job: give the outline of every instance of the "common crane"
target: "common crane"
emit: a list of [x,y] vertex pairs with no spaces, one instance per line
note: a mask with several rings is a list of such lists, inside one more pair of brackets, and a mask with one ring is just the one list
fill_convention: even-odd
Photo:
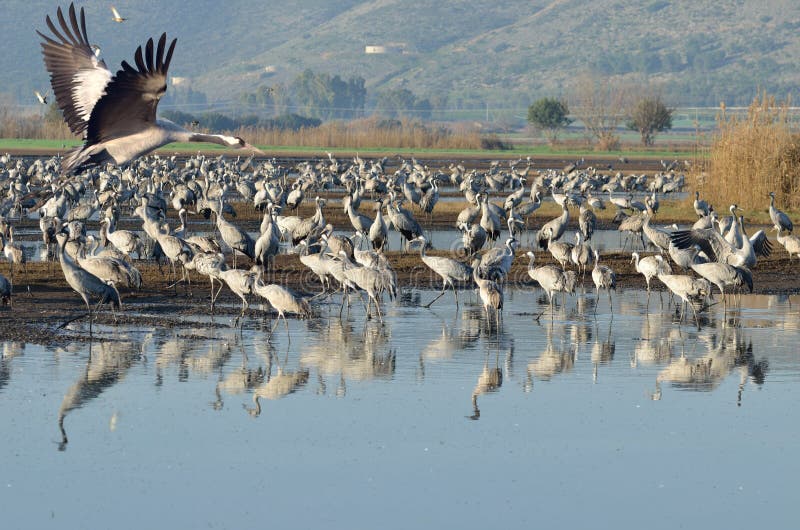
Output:
[[95,54],[89,42],[83,7],[78,18],[74,4],[70,4],[67,21],[61,8],[57,9],[58,28],[48,15],[45,21],[52,34],[48,36],[38,31],[46,68],[50,74],[51,85],[58,105],[71,131],[83,137],[84,144],[69,153],[63,161],[61,168],[62,175],[77,172],[109,162],[121,165],[171,142],[211,142],[233,148],[247,148],[259,152],[240,138],[213,134],[205,134],[189,131],[170,121],[156,118],[157,105],[167,89],[167,74],[177,40],[173,39],[168,48],[166,33],[162,34],[156,45],[151,37],[143,50],[140,45],[135,52],[135,67],[123,60],[120,70],[113,74]]
[[428,267],[434,272],[441,277],[443,283],[441,293],[430,302],[423,307],[428,308],[444,294],[448,285],[453,289],[457,309],[459,305],[458,292],[453,281],[466,282],[470,280],[472,271],[467,265],[448,257],[442,256],[426,256],[427,239],[423,236],[419,236],[415,241],[419,243],[420,247],[420,256],[423,262]]
[[788,215],[774,207],[775,197],[775,191],[769,193],[770,201],[769,214],[774,226],[791,233],[793,230],[793,224]]

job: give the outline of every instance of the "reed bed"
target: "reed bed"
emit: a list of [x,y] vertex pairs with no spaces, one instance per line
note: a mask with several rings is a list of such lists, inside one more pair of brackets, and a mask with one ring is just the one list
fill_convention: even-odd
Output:
[[59,118],[58,121],[46,119],[41,115],[37,114],[21,114],[13,111],[6,107],[0,106],[0,138],[23,138],[57,140],[70,139],[74,138],[65,122]]
[[251,143],[267,146],[288,146],[362,149],[391,147],[401,149],[484,149],[487,139],[474,130],[462,128],[451,128],[410,121],[399,121],[370,118],[368,119],[345,122],[338,121],[324,123],[320,126],[295,130],[255,128],[249,127],[238,129],[234,134],[248,139]]
[[781,209],[798,211],[800,207],[800,135],[792,130],[788,102],[777,103],[774,97],[764,94],[755,98],[749,107],[746,115],[727,115],[723,105],[718,118],[718,132],[710,149],[708,178],[700,182],[703,197],[719,207],[734,203],[747,210],[766,210],[769,203],[768,192],[775,191],[776,203]]

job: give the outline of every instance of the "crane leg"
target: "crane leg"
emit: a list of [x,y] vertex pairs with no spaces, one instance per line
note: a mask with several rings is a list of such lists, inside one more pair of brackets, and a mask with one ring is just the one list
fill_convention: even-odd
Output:
[[443,286],[442,290],[438,296],[437,296],[431,301],[427,304],[422,307],[426,308],[430,308],[433,303],[435,302],[444,295],[446,291],[447,284],[446,281],[443,285]]
[[290,345],[291,341],[290,333],[289,329],[288,322],[284,314],[280,314],[280,317],[282,317],[286,328],[288,342]]

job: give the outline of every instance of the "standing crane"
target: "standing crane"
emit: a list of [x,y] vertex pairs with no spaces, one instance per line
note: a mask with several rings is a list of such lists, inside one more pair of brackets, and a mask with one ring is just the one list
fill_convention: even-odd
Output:
[[792,256],[795,255],[800,259],[800,237],[792,234],[786,235],[787,236],[782,235],[782,231],[779,227],[774,229],[777,233],[777,240],[785,249],[789,255],[789,267],[791,263]]
[[[660,273],[658,276],[659,280],[666,285],[668,289],[682,300],[684,307],[687,303],[692,310],[695,318],[695,323],[699,331],[700,328],[699,321],[697,315],[697,308],[702,308],[706,300],[711,293],[711,284],[704,278],[697,279],[687,275],[677,275]],[[662,256],[656,255],[656,260],[663,261]],[[681,322],[683,319],[683,309],[681,312]]]
[[[616,286],[616,275],[614,271],[608,267],[599,263],[599,254],[597,250],[594,250],[595,265],[592,271],[592,278],[596,288],[597,297],[599,298],[599,292],[601,288],[607,290],[611,312],[613,312],[613,304],[611,294],[611,290],[614,290]],[[597,309],[597,304],[595,304],[595,313]]]
[[114,287],[107,284],[93,274],[81,268],[66,254],[64,247],[68,236],[62,232],[56,235],[59,246],[59,259],[66,281],[74,291],[80,295],[86,305],[90,321],[89,328],[90,336],[92,332],[92,325],[93,315],[90,303],[93,298],[99,299],[98,306],[107,303],[112,304],[112,309],[121,309],[121,303],[119,293]]
[[232,249],[233,255],[233,265],[236,269],[236,252],[240,252],[253,260],[255,259],[255,242],[248,233],[224,219],[222,212],[222,201],[220,198],[220,211],[217,216],[217,227],[224,242]]
[[253,290],[256,294],[265,299],[278,313],[278,317],[270,331],[270,338],[282,317],[286,327],[288,341],[291,342],[288,323],[284,313],[290,313],[299,315],[304,318],[310,318],[311,314],[311,308],[307,301],[300,297],[296,296],[287,289],[277,284],[264,284],[259,277],[253,286]]
[[568,207],[570,203],[569,197],[567,198],[562,205],[562,214],[558,217],[547,222],[542,227],[537,233],[536,238],[540,249],[546,249],[548,246],[549,240],[556,241],[562,236],[569,222],[569,211]]
[[692,269],[704,279],[717,286],[721,293],[723,301],[723,305],[726,306],[726,299],[724,289],[726,285],[737,287],[747,286],[751,294],[753,290],[753,283],[752,274],[747,268],[741,267],[736,267],[723,263],[713,262],[693,264]]
[[793,230],[793,224],[787,214],[782,211],[777,209],[774,204],[775,200],[775,192],[773,191],[769,193],[770,199],[769,215],[775,227],[791,233]]
[[470,280],[472,271],[470,267],[454,259],[443,256],[426,256],[427,239],[423,236],[419,236],[415,241],[419,242],[420,246],[420,257],[427,267],[441,277],[443,283],[441,293],[430,302],[423,307],[428,308],[444,294],[448,285],[453,289],[457,310],[459,306],[458,291],[454,285],[454,281],[465,282]]
[[478,274],[478,268],[477,259],[473,264],[473,279],[478,286],[479,294],[487,319],[487,325],[490,321],[490,310],[494,313],[495,321],[498,329],[499,327],[504,297],[502,287],[497,283],[491,280],[480,278]]

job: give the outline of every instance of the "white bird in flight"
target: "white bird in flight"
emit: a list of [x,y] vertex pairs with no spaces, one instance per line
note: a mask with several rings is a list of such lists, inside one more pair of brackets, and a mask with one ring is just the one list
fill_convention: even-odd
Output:
[[116,22],[121,23],[128,19],[122,17],[114,6],[111,6],[111,10],[113,15],[112,20]]
[[39,102],[43,105],[44,105],[48,104],[47,97],[47,91],[43,94],[41,93],[37,90],[38,91],[34,91],[37,98]]

